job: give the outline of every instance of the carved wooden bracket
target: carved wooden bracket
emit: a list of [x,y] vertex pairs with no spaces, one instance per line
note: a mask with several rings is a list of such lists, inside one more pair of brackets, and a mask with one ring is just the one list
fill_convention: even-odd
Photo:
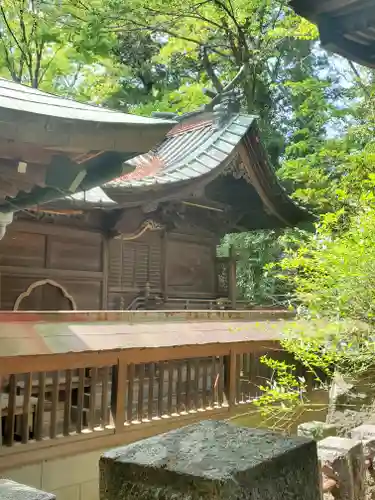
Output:
[[151,219],[148,219],[143,222],[135,232],[126,234],[121,234],[114,239],[120,239],[124,241],[131,241],[139,238],[147,231],[156,231],[163,230],[165,226]]

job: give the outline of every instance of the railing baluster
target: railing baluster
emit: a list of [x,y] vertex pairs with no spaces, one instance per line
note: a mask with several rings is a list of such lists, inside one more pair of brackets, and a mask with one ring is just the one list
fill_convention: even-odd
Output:
[[59,396],[59,372],[55,371],[52,375],[52,395],[51,410],[50,433],[50,438],[52,439],[56,438],[57,430],[57,412]]
[[76,430],[78,434],[82,432],[83,423],[84,401],[84,397],[85,375],[85,369],[81,367],[78,371],[78,376],[79,380],[78,381],[77,404],[76,411],[77,409],[77,413]]
[[16,411],[17,385],[17,380],[16,375],[12,374],[9,379],[9,386],[8,405],[6,422],[5,437],[5,441],[8,446],[12,446],[14,442],[15,422]]
[[219,376],[218,379],[218,403],[220,407],[223,406],[224,397],[224,360],[223,356],[219,356],[219,365],[218,372]]
[[165,370],[164,361],[160,361],[159,366],[159,371],[158,392],[158,407],[157,414],[160,419],[163,415],[164,384],[164,378]]
[[241,355],[236,355],[236,402],[238,405],[241,401],[241,391],[242,387],[241,376]]
[[236,351],[231,350],[229,360],[229,383],[228,392],[229,398],[228,403],[230,407],[234,407],[236,403],[236,394],[237,384],[236,377],[237,361],[238,357],[235,352]]
[[155,365],[154,363],[150,363],[148,373],[149,373],[148,380],[149,385],[148,386],[148,419],[150,422],[153,418],[154,414],[154,394],[155,372]]
[[173,412],[173,400],[174,370],[174,364],[171,360],[168,363],[168,396],[167,409],[167,413],[170,417],[171,416]]
[[116,433],[124,431],[125,417],[125,410],[127,395],[127,377],[128,367],[125,361],[119,360],[117,368],[116,386],[113,389],[113,391],[116,395],[115,401],[116,405],[115,410],[115,425]]
[[191,400],[192,384],[191,377],[192,373],[191,366],[191,361],[189,358],[186,363],[186,383],[185,404],[185,412],[189,412],[191,408]]
[[101,410],[101,417],[102,427],[105,428],[109,423],[109,368],[108,366],[102,368],[102,387]]
[[198,411],[199,407],[199,385],[200,365],[200,360],[201,359],[197,358],[194,361],[194,406],[196,411]]
[[36,432],[36,440],[39,441],[43,439],[43,427],[44,421],[45,401],[46,379],[46,372],[40,372],[39,377],[38,390],[39,390],[37,406]]
[[249,375],[249,398],[247,399],[251,400],[257,397],[258,390],[257,387],[257,368],[256,363],[255,356],[253,352],[249,353],[250,366]]
[[211,359],[211,365],[210,369],[211,379],[211,396],[210,407],[212,408],[215,406],[216,398],[215,399],[216,391],[216,386],[217,382],[216,377],[216,358],[214,355]]
[[202,386],[202,403],[203,409],[207,409],[207,395],[208,375],[208,359],[204,359],[203,362]]
[[90,371],[90,385],[89,406],[89,410],[88,425],[90,430],[93,430],[96,426],[96,397],[98,378],[98,370],[95,366]]
[[129,367],[129,371],[128,390],[127,411],[127,422],[130,424],[133,420],[133,404],[134,388],[135,366],[134,364],[130,364]]
[[23,404],[22,427],[22,434],[21,438],[24,445],[29,441],[29,434],[31,426],[30,425],[30,419],[34,418],[31,412],[31,404],[32,382],[32,374],[27,372],[24,376],[24,397]]
[[177,370],[177,378],[176,399],[176,407],[177,413],[181,413],[182,397],[182,391],[183,393],[182,384],[182,370],[183,366],[181,360],[178,361]]
[[72,411],[72,372],[69,368],[64,376],[66,376],[65,381],[65,392],[64,409],[64,413],[63,432],[64,436],[68,436],[70,433],[71,411]]
[[144,415],[143,416],[144,400],[144,388],[145,368],[145,364],[140,364],[139,367],[138,389],[138,394],[137,415],[137,421],[142,422]]

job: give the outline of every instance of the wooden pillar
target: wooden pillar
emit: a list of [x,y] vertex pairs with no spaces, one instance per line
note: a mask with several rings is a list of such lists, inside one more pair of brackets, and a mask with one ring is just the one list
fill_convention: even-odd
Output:
[[229,251],[228,274],[228,294],[232,309],[236,309],[237,293],[236,267],[236,253],[235,248],[232,244]]

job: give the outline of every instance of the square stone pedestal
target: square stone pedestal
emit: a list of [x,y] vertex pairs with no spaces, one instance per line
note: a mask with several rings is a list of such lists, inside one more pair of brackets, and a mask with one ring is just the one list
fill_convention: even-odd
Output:
[[232,499],[255,500],[320,500],[320,473],[318,465],[316,442],[302,438],[290,438],[267,431],[238,427],[224,422],[204,421],[203,422],[144,440],[104,453],[100,460],[100,500],[158,500]]

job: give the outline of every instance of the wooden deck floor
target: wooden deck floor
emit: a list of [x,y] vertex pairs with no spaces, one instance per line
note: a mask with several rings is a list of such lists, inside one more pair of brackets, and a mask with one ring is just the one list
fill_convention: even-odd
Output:
[[203,321],[205,320],[171,321],[165,319],[164,321],[150,322],[88,322],[0,322],[0,351],[2,356],[16,356],[73,352],[96,351],[107,349],[156,347],[169,347],[184,345],[197,345],[215,343],[222,343],[269,340],[277,340],[282,332],[288,327],[288,321],[283,320],[259,321],[237,320]]

